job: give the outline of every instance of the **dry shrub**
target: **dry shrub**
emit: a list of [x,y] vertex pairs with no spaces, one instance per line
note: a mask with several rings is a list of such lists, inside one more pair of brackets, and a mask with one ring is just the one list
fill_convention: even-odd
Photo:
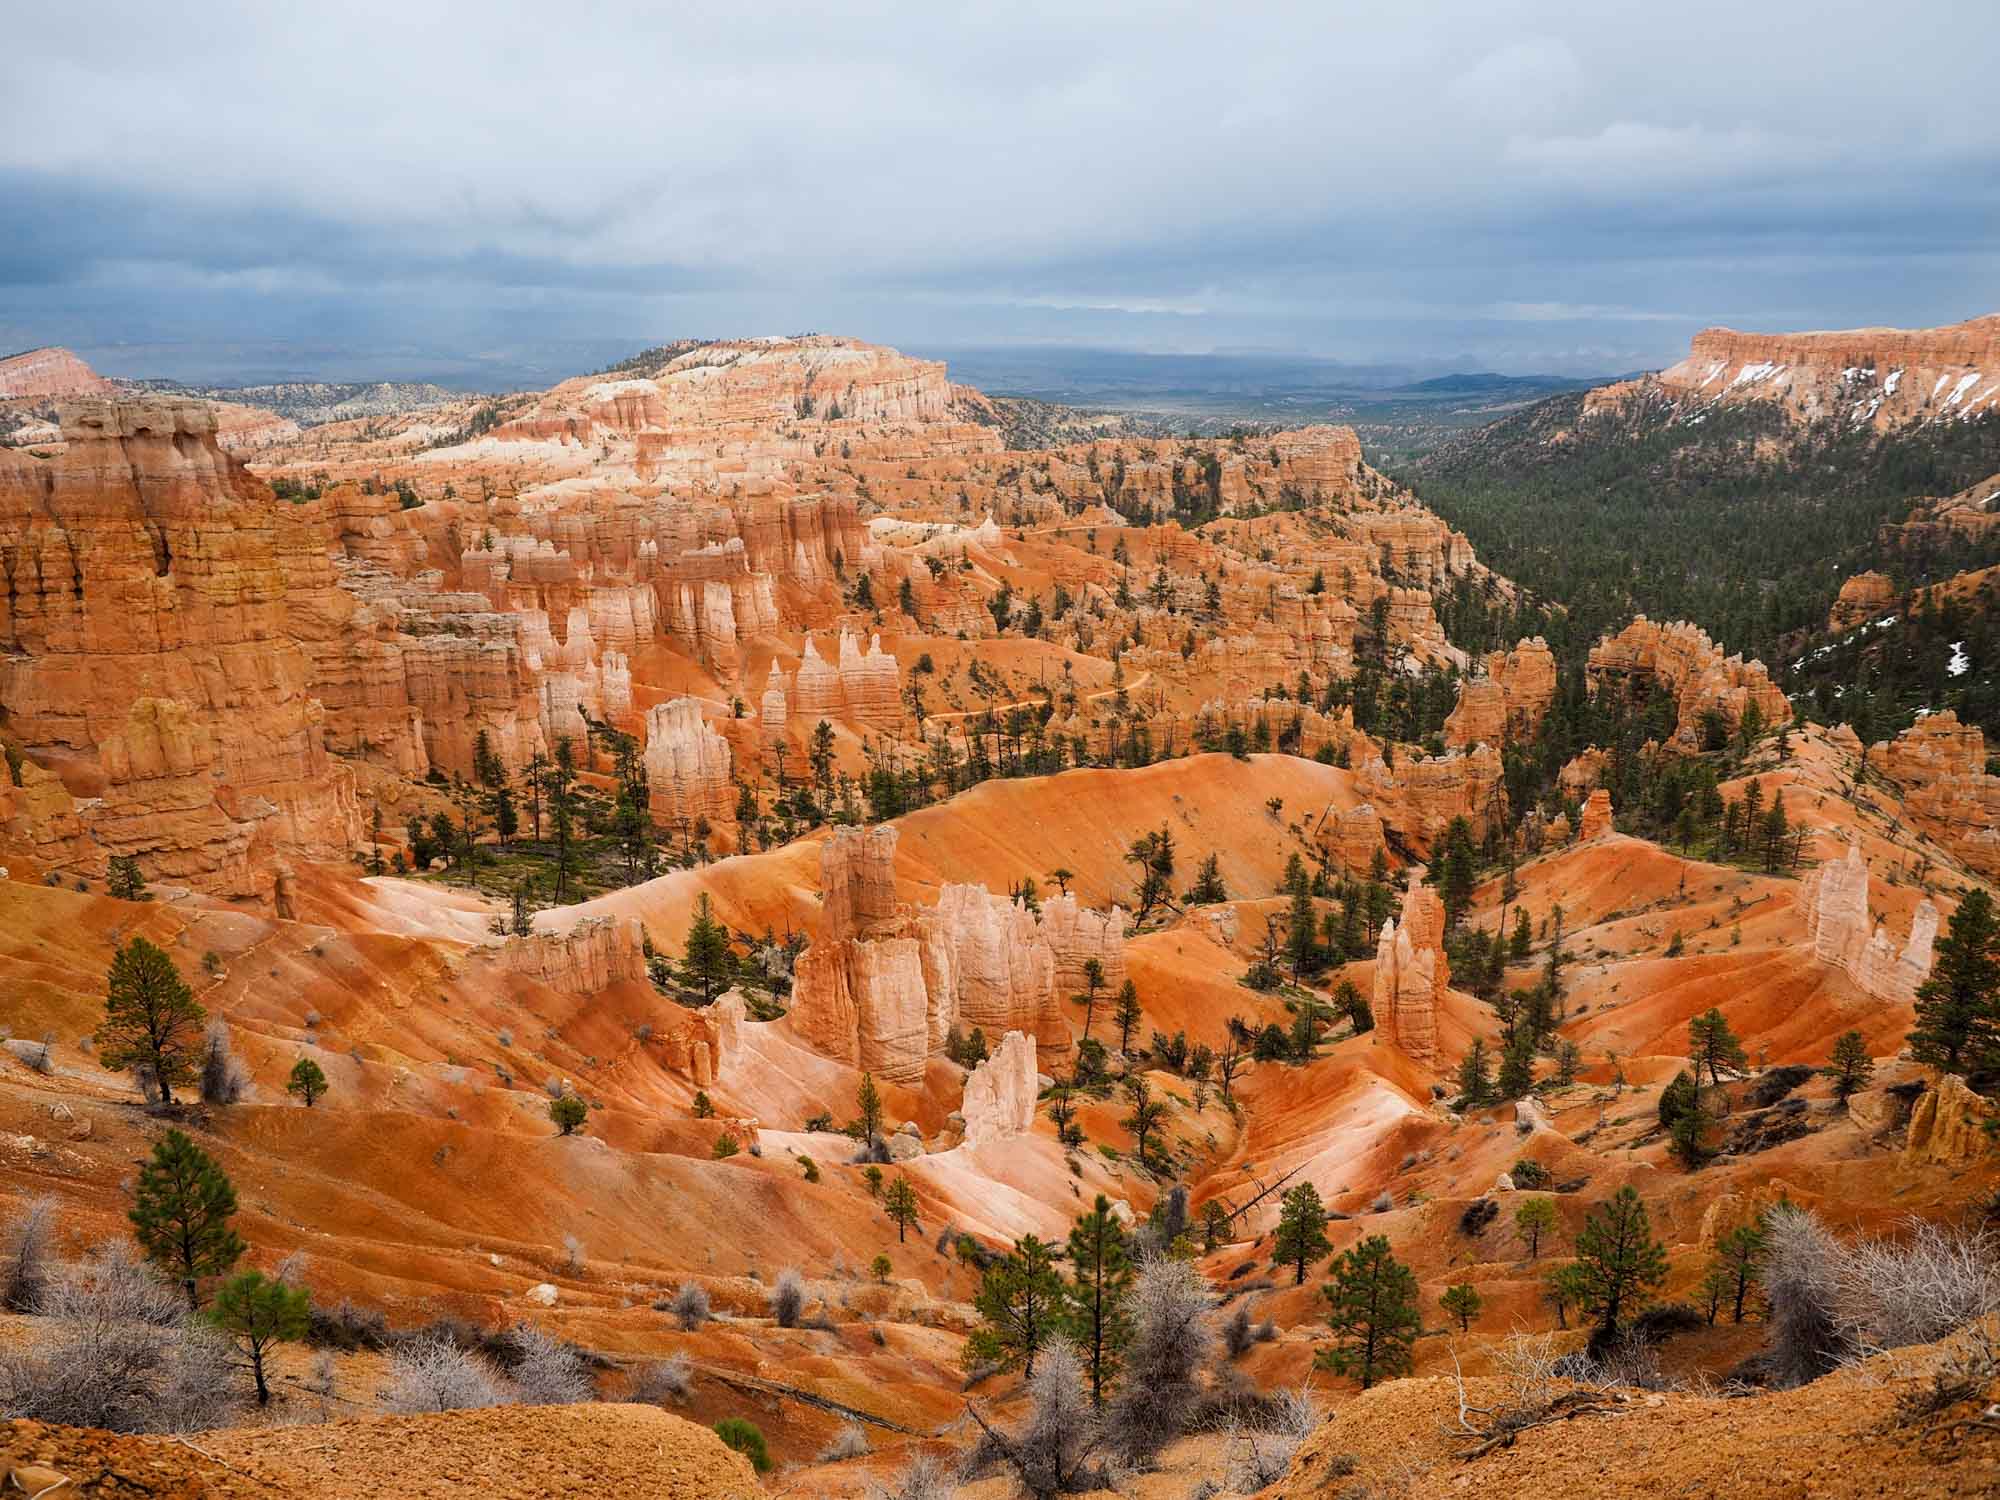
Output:
[[210,1023],[204,1037],[200,1083],[202,1101],[213,1106],[233,1105],[241,1100],[248,1088],[248,1077],[240,1063],[234,1058],[227,1024],[218,1019]]
[[683,1355],[674,1355],[665,1360],[652,1362],[640,1368],[633,1378],[628,1399],[634,1403],[663,1405],[670,1401],[679,1402],[688,1398],[692,1388],[692,1373],[689,1361]]
[[2000,1243],[1991,1232],[1961,1230],[1912,1220],[1909,1240],[1899,1244],[1884,1239],[1866,1238],[1846,1248],[1838,1263],[1836,1305],[1839,1322],[1856,1351],[1869,1352],[1936,1342],[1957,1329],[2000,1310]]
[[57,1219],[57,1202],[53,1196],[43,1195],[29,1200],[14,1217],[4,1243],[4,1260],[0,1262],[0,1308],[21,1313],[37,1311],[47,1293],[55,1271],[53,1242]]
[[1052,1500],[1053,1496],[1109,1487],[1110,1477],[1095,1457],[1104,1435],[1083,1378],[1081,1364],[1072,1345],[1057,1339],[1038,1352],[1035,1371],[1026,1386],[1031,1412],[1016,1434],[1001,1434],[979,1419],[985,1438],[968,1461],[968,1478],[997,1461],[1012,1472],[1020,1493],[1030,1500]]
[[1774,1382],[1782,1388],[1804,1384],[1832,1370],[1849,1351],[1836,1311],[1843,1253],[1840,1245],[1813,1212],[1781,1205],[1769,1217],[1769,1254],[1763,1278],[1770,1309],[1771,1332],[1766,1356]]
[[1229,1488],[1240,1494],[1255,1494],[1269,1487],[1285,1474],[1295,1453],[1316,1428],[1321,1414],[1306,1389],[1276,1392],[1262,1403],[1264,1409],[1263,1430],[1234,1432],[1230,1446]]
[[870,1444],[865,1432],[859,1424],[851,1421],[843,1424],[817,1455],[816,1462],[821,1463],[841,1462],[865,1455],[871,1451]]
[[442,1331],[427,1331],[399,1344],[392,1355],[389,1382],[379,1395],[387,1411],[408,1414],[489,1407],[512,1403],[494,1369],[481,1357],[465,1349]]
[[771,1315],[780,1327],[789,1328],[797,1325],[807,1297],[806,1285],[797,1269],[787,1268],[780,1273],[768,1297]]
[[712,1317],[709,1298],[704,1288],[694,1282],[683,1282],[666,1308],[678,1321],[684,1331],[694,1331]]
[[594,1398],[594,1386],[580,1351],[531,1324],[519,1323],[505,1337],[511,1364],[509,1372],[523,1403],[538,1406],[580,1403]]
[[1209,1356],[1215,1338],[1208,1322],[1209,1302],[1206,1282],[1190,1263],[1175,1259],[1156,1259],[1145,1266],[1136,1282],[1127,1308],[1132,1330],[1119,1387],[1107,1406],[1105,1425],[1110,1450],[1125,1463],[1149,1462],[1161,1449],[1187,1431],[1201,1407],[1202,1394],[1196,1375]]
[[932,1455],[919,1453],[900,1473],[888,1489],[873,1485],[869,1487],[869,1500],[951,1500],[956,1485],[951,1467]]

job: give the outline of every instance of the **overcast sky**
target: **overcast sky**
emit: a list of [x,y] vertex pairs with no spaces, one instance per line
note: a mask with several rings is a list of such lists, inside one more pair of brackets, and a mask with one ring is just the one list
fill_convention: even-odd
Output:
[[1163,351],[1254,349],[1523,371],[1601,372],[1668,363],[1699,326],[1925,325],[2000,310],[2000,0],[1466,0],[1197,4],[1008,0],[1003,3],[521,3],[96,3],[5,6],[0,45],[0,350],[66,342],[120,375],[308,365],[329,376],[404,373],[427,360],[562,372],[668,336],[831,330],[912,347],[1055,343]]

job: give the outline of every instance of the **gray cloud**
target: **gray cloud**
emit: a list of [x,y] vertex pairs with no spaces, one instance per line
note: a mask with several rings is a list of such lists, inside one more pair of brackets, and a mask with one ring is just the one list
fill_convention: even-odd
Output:
[[361,359],[371,336],[444,350],[815,327],[928,346],[1055,339],[1174,349],[1251,345],[1365,358],[1404,353],[1498,364],[1610,369],[1669,358],[1693,327],[1723,319],[1782,326],[1947,320],[2000,307],[2000,121],[1987,104],[2000,17],[1990,0],[1913,0],[1896,11],[1838,0],[1688,0],[1676,7],[1514,0],[1392,5],[1138,3],[629,5],[151,5],[108,0],[86,28],[54,6],[11,15],[0,72],[0,344],[344,339]]

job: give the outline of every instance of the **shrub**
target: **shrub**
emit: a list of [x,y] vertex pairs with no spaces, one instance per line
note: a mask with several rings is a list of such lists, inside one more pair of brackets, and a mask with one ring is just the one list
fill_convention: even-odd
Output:
[[738,1140],[732,1133],[724,1132],[717,1137],[712,1149],[712,1159],[725,1160],[738,1154],[741,1148]]
[[200,1080],[200,1091],[203,1102],[215,1106],[233,1105],[241,1100],[248,1087],[247,1074],[233,1056],[227,1024],[219,1020],[210,1021],[204,1036]]
[[711,1318],[710,1301],[704,1288],[694,1282],[683,1282],[667,1307],[684,1331],[694,1331]]
[[594,1388],[582,1354],[574,1347],[533,1326],[522,1322],[508,1332],[505,1341],[511,1362],[510,1373],[522,1401],[531,1405],[575,1404],[592,1399]]
[[894,1270],[890,1257],[885,1253],[879,1253],[873,1260],[871,1264],[871,1271],[877,1281],[886,1283]]
[[1837,1267],[1837,1318],[1849,1342],[1864,1352],[1935,1342],[1967,1324],[2000,1310],[2000,1247],[1992,1234],[1959,1231],[1920,1221],[1911,1224],[1911,1238],[1901,1245],[1884,1239],[1865,1239],[1842,1250]]
[[818,1454],[816,1461],[822,1463],[840,1462],[865,1455],[871,1451],[867,1436],[860,1425],[850,1421],[842,1425],[833,1437]]
[[871,1500],[951,1500],[956,1487],[949,1467],[930,1454],[919,1454],[898,1476],[886,1492],[871,1490]]
[[1036,1500],[1109,1487],[1109,1475],[1092,1458],[1112,1428],[1101,1423],[1091,1401],[1077,1354],[1067,1342],[1057,1339],[1040,1350],[1034,1374],[1026,1381],[1031,1410],[1020,1428],[1006,1438],[997,1433],[971,1407],[986,1436],[967,1463],[973,1472],[999,1460],[1011,1469],[1021,1493]]
[[1161,1256],[1144,1266],[1127,1303],[1132,1334],[1124,1354],[1122,1380],[1107,1409],[1106,1434],[1114,1450],[1129,1463],[1149,1460],[1167,1444],[1182,1435],[1201,1398],[1196,1374],[1207,1359],[1214,1337],[1208,1323],[1209,1300],[1205,1280],[1188,1261]]
[[1552,1172],[1539,1162],[1526,1158],[1515,1161],[1509,1173],[1518,1189],[1537,1190],[1546,1189],[1552,1181]]
[[801,1154],[798,1159],[802,1172],[804,1181],[808,1183],[817,1183],[821,1181],[821,1173],[817,1164],[810,1155]]
[[1238,1494],[1255,1494],[1270,1487],[1284,1476],[1296,1452],[1317,1427],[1320,1413],[1305,1389],[1280,1392],[1259,1404],[1261,1418],[1257,1431],[1241,1434],[1230,1446],[1229,1487]]
[[25,1313],[37,1312],[48,1293],[54,1270],[53,1241],[57,1218],[57,1204],[54,1196],[42,1195],[28,1201],[13,1218],[4,1247],[4,1261],[0,1261],[0,1307],[12,1312]]
[[796,1326],[805,1304],[808,1291],[798,1270],[787,1268],[780,1273],[769,1295],[768,1300],[772,1316],[780,1327],[789,1328]]
[[641,1367],[634,1377],[627,1398],[634,1403],[662,1405],[671,1400],[677,1402],[685,1400],[691,1392],[692,1383],[690,1362],[683,1355],[675,1355],[665,1360],[651,1362]]
[[511,1404],[496,1374],[484,1359],[459,1346],[447,1333],[431,1329],[399,1344],[391,1356],[389,1382],[379,1394],[386,1411],[405,1414],[479,1408]]
[[772,1463],[764,1435],[754,1423],[744,1418],[728,1417],[716,1422],[713,1429],[725,1445],[745,1456],[758,1474],[770,1471]]
[[572,1135],[586,1122],[588,1111],[587,1106],[579,1096],[565,1093],[560,1097],[552,1099],[548,1107],[548,1115],[563,1137]]
[[1783,1204],[1770,1215],[1768,1257],[1764,1272],[1764,1285],[1770,1308],[1771,1332],[1766,1356],[1774,1381],[1782,1387],[1801,1385],[1832,1370],[1847,1352],[1836,1311],[1841,1255],[1838,1243],[1816,1215]]

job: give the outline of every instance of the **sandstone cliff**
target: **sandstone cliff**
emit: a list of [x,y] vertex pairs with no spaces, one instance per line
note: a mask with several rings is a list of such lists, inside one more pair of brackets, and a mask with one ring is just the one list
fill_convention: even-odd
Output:
[[1914,824],[1973,870],[1988,877],[2000,876],[2000,776],[1987,774],[1985,738],[1978,726],[1961,724],[1952,710],[1924,716],[1893,741],[1878,742],[1867,751],[1868,764],[1902,788],[1905,810]]
[[93,841],[92,868],[111,855],[133,854],[147,873],[233,896],[270,898],[284,857],[343,858],[360,836],[351,773],[326,753],[319,702],[310,695],[310,661],[291,635],[293,603],[332,582],[323,547],[307,525],[217,447],[213,414],[201,403],[80,401],[64,407],[65,453],[47,464],[0,452],[0,564],[9,582],[0,612],[0,695],[21,748],[80,795],[74,811]]
[[0,360],[0,400],[28,400],[112,395],[117,388],[69,350],[53,346],[23,352]]
[[1927,898],[1917,906],[1907,939],[1898,953],[1881,923],[1871,923],[1868,898],[1869,871],[1858,845],[1849,845],[1842,859],[1828,861],[1801,882],[1798,903],[1807,921],[1808,937],[1817,958],[1846,972],[1864,991],[1880,999],[1909,1004],[1932,968],[1934,940],[1939,926],[1939,912]]
[[962,1143],[974,1147],[1022,1135],[1032,1127],[1038,1094],[1036,1049],[1028,1036],[1011,1030],[967,1079],[960,1111],[964,1120]]
[[1703,719],[1714,711],[1733,732],[1753,703],[1767,729],[1792,722],[1791,703],[1771,680],[1763,663],[1725,654],[1700,628],[1683,621],[1661,626],[1640,615],[1621,632],[1607,637],[1591,650],[1585,670],[1593,695],[1608,685],[1642,693],[1657,690],[1672,694],[1678,707],[1674,746],[1689,751],[1702,749]]
[[1525,639],[1510,651],[1489,653],[1482,663],[1479,675],[1461,680],[1458,703],[1444,725],[1445,744],[1461,749],[1481,742],[1499,747],[1533,738],[1557,691],[1554,655],[1541,637]]
[[1436,890],[1422,883],[1422,871],[1413,869],[1398,918],[1385,922],[1379,939],[1374,974],[1373,1010],[1378,1036],[1429,1069],[1438,1066],[1437,1014],[1449,984],[1450,968],[1443,947],[1444,912]]

